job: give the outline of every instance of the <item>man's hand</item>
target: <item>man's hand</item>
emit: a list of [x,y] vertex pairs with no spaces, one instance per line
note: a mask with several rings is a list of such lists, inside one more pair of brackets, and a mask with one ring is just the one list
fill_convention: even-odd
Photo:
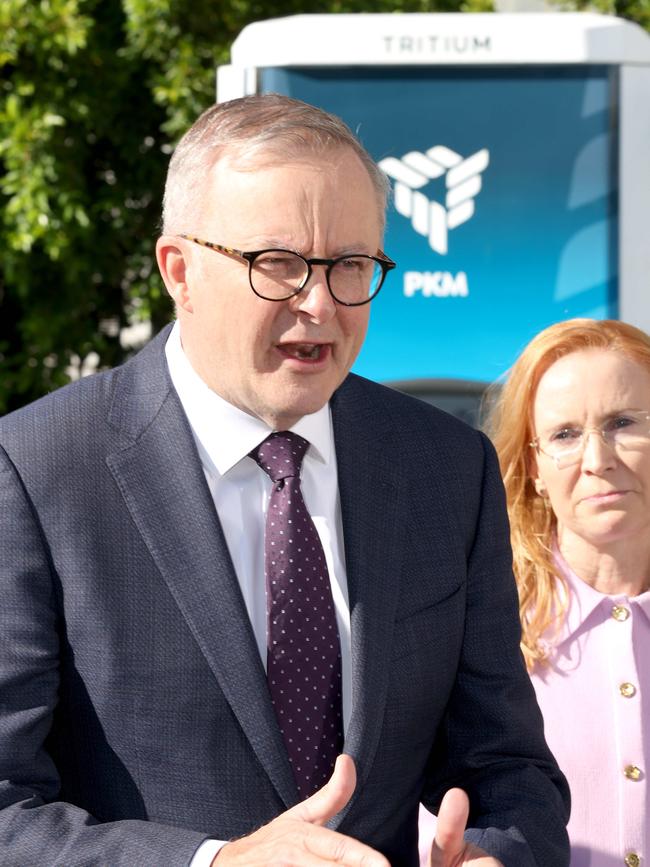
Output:
[[463,838],[469,814],[469,800],[467,794],[461,789],[456,788],[448,790],[443,799],[438,813],[436,833],[429,859],[429,867],[462,867],[467,864],[471,867],[503,867],[502,863],[477,847],[465,842]]
[[364,844],[352,838],[323,827],[327,821],[335,815],[347,804],[353,793],[356,785],[356,770],[352,758],[344,754],[338,757],[333,774],[328,783],[312,796],[279,816],[275,819],[250,835],[227,844],[222,848],[213,861],[212,867],[238,867],[252,867],[278,864],[311,867],[333,863],[356,867],[390,867],[389,863],[383,856]]

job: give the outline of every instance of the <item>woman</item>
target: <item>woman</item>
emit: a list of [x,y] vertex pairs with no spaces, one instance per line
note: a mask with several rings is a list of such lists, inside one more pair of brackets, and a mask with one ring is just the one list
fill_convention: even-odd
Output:
[[547,740],[571,786],[573,803],[569,830],[572,846],[572,867],[602,867],[650,865],[650,821],[647,789],[650,755],[650,336],[623,322],[576,319],[551,326],[534,338],[515,364],[493,407],[488,427],[499,455],[508,499],[515,573],[519,591],[524,653],[544,718]]

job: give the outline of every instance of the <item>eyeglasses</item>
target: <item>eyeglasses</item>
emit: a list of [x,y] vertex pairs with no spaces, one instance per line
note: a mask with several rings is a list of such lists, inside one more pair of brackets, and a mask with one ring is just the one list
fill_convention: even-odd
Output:
[[261,298],[271,301],[284,301],[300,293],[309,282],[314,264],[325,266],[328,289],[334,300],[339,304],[347,306],[359,306],[370,302],[381,289],[387,273],[397,265],[380,250],[377,255],[353,254],[332,259],[326,258],[315,258],[307,259],[295,252],[283,249],[269,249],[247,252],[224,246],[185,234],[180,233],[179,237],[223,254],[237,257],[248,262],[249,283],[253,292]]
[[643,448],[650,443],[650,412],[630,411],[610,417],[601,427],[583,429],[578,427],[564,427],[542,437],[536,437],[529,445],[553,460],[559,470],[580,463],[590,433],[598,434],[606,445],[614,449],[623,451]]

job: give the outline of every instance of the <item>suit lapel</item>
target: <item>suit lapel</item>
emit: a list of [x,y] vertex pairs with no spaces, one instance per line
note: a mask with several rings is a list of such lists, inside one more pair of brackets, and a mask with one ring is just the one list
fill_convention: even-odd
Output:
[[400,451],[386,420],[373,404],[368,403],[355,377],[350,377],[337,393],[332,402],[351,620],[352,652],[352,715],[345,741],[345,751],[354,757],[357,769],[357,792],[361,789],[371,767],[380,736],[387,695],[390,655],[399,581],[403,532],[400,518],[403,493],[400,483]]
[[[270,701],[265,674],[229,553],[185,415],[167,374],[163,345],[169,332],[165,331],[120,372],[109,422],[119,430],[121,445],[106,460],[137,527],[251,745],[281,799],[289,806],[297,802],[297,792],[285,749]],[[332,401],[351,619],[352,651],[352,713],[344,750],[355,758],[360,791],[372,765],[381,732],[387,688],[403,534],[399,517],[403,512],[399,465],[402,458],[393,431],[373,402],[367,400],[355,377],[349,377]],[[336,820],[340,823],[352,801]]]
[[125,445],[106,459],[136,525],[252,747],[278,793],[288,806],[298,798],[286,752],[269,698],[266,677],[219,520],[200,463],[189,426],[177,396],[168,379],[163,353],[164,333],[123,371],[110,420],[121,429]]

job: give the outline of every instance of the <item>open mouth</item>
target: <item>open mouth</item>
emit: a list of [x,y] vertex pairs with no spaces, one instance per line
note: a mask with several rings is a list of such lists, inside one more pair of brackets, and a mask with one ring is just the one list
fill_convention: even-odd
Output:
[[284,343],[279,347],[282,352],[292,358],[302,361],[317,361],[324,357],[326,349],[326,344],[302,343]]

